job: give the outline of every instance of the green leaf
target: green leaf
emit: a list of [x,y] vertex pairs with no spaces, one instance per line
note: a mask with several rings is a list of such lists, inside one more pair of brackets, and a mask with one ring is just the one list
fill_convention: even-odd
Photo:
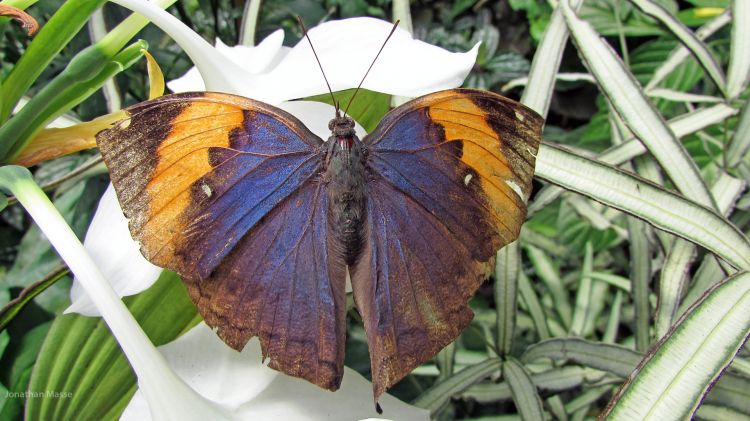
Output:
[[[680,44],[675,47],[669,54],[668,58],[660,62],[654,72],[652,77],[644,89],[649,91],[658,85],[690,56],[689,50],[684,46]],[[698,39],[702,40],[706,39],[731,21],[730,12],[726,11],[712,19],[695,32]]]
[[581,157],[548,143],[543,143],[539,150],[536,165],[536,175],[541,178],[641,218],[658,228],[673,233],[708,249],[740,268],[750,268],[750,241],[733,225],[722,216],[710,209],[699,205],[648,181],[597,161]]
[[[65,47],[84,25],[91,14],[105,2],[104,0],[67,0],[40,30],[13,68],[0,89],[0,103],[2,107],[0,111],[0,122],[5,122],[8,118],[18,101],[57,54]],[[7,149],[0,152],[0,157],[4,157]]]
[[701,420],[712,421],[723,421],[727,420],[738,421],[750,421],[750,416],[728,408],[712,405],[704,404],[696,411],[697,418]]
[[501,249],[497,254],[495,272],[494,295],[497,317],[496,328],[497,326],[496,339],[496,343],[500,352],[504,355],[510,352],[514,337],[516,321],[518,290],[518,280],[520,269],[520,252],[518,242],[514,242]]
[[0,158],[6,161],[11,160],[19,154],[34,135],[55,118],[81,102],[99,89],[105,81],[130,66],[141,58],[148,44],[144,41],[138,41],[112,57],[108,56],[107,51],[98,44],[87,48],[74,57],[64,71],[43,88],[16,114],[0,128]]
[[661,270],[661,276],[659,282],[659,289],[657,311],[654,324],[655,334],[657,338],[662,337],[669,329],[675,317],[681,295],[687,282],[688,271],[696,253],[695,245],[687,241],[680,239],[675,239],[671,247],[668,251]]
[[630,261],[630,276],[632,287],[632,299],[634,304],[635,318],[635,333],[636,349],[642,352],[646,351],[650,343],[650,320],[651,310],[649,300],[651,276],[651,262],[652,256],[648,236],[648,226],[639,219],[632,217],[627,217],[628,224]]
[[[669,121],[669,127],[677,137],[683,137],[689,134],[722,122],[736,113],[735,109],[725,104],[719,104],[714,106],[700,109],[682,116],[677,117]],[[612,147],[598,156],[597,160],[603,163],[613,165],[620,165],[633,159],[645,153],[646,149],[640,141],[632,137],[620,144]],[[529,214],[534,214],[549,203],[555,200],[564,190],[557,186],[547,186],[529,207]],[[541,171],[537,162],[537,174]],[[542,168],[542,173],[547,169]]]
[[[555,76],[559,69],[564,49],[569,36],[569,32],[563,16],[562,9],[558,6],[553,13],[532,62],[527,85],[522,95],[521,102],[537,112],[543,117],[547,116],[548,111],[555,84]],[[582,4],[583,0],[574,0],[570,6],[577,8]]]
[[[592,383],[601,379],[603,375],[602,372],[577,366],[566,366],[538,373],[532,373],[530,376],[535,386],[540,390],[551,392],[558,392],[575,389],[585,383]],[[512,398],[511,390],[509,384],[506,382],[495,383],[491,382],[483,382],[470,387],[461,396],[465,398],[469,398],[481,403],[487,403],[507,400]]]
[[590,310],[592,303],[592,281],[590,275],[593,269],[592,265],[593,255],[593,250],[590,242],[586,244],[583,265],[576,294],[576,300],[570,330],[571,336],[583,336],[584,324]]
[[[619,0],[587,0],[584,4],[580,11],[581,18],[587,21],[601,34],[607,36],[615,36],[619,35],[621,26],[624,35],[628,37],[636,37],[660,35],[665,31],[654,21],[641,13],[637,12],[632,5],[627,2]],[[677,6],[675,1],[669,0],[662,0],[658,2],[673,13],[677,11]],[[619,5],[619,20],[617,16],[618,9]]]
[[535,328],[540,340],[548,339],[550,336],[549,330],[547,324],[547,317],[530,281],[526,275],[521,271],[518,278],[520,296],[533,321]]
[[552,296],[554,307],[560,318],[565,328],[569,328],[572,320],[572,308],[569,300],[568,293],[560,277],[558,269],[554,267],[552,260],[542,250],[529,245],[525,246],[529,258],[534,267],[536,273]]
[[608,98],[613,107],[634,134],[642,141],[682,193],[705,206],[714,207],[713,200],[696,166],[676,136],[644,94],[633,77],[625,68],[622,62],[613,51],[587,23],[580,20],[568,6],[567,0],[563,0],[560,4],[564,11],[565,17],[572,35],[576,41],[581,56],[596,79],[602,91]]
[[571,201],[565,201],[561,204],[558,218],[558,222],[561,242],[569,245],[572,249],[578,253],[584,253],[587,244],[591,244],[597,252],[608,249],[619,240],[617,234],[612,228],[600,229],[579,215],[571,206]]
[[684,45],[691,51],[717,86],[722,92],[726,92],[726,83],[723,72],[719,65],[706,45],[691,31],[680,22],[671,14],[665,9],[659,5],[649,0],[629,0],[634,4],[642,11],[648,15],[658,20],[670,30],[680,41]]
[[613,420],[629,420],[650,417],[654,419],[685,419],[692,415],[715,380],[730,363],[750,333],[750,278],[750,274],[742,273],[721,283],[708,292],[701,301],[686,314],[670,332],[659,346],[652,350],[621,389],[613,397],[603,416]]
[[732,0],[732,17],[733,21],[732,26],[730,58],[727,81],[727,89],[729,98],[736,98],[747,86],[750,76],[750,40],[750,3],[746,0]]
[[692,4],[697,7],[714,7],[725,8],[729,6],[730,0],[686,0],[687,2]]
[[545,419],[543,407],[541,399],[533,382],[528,372],[515,358],[510,358],[503,363],[503,376],[510,387],[514,403],[523,420],[541,420]]
[[435,414],[452,396],[460,393],[481,380],[500,370],[503,362],[498,358],[491,358],[481,363],[467,367],[442,382],[438,382],[412,402],[413,405],[430,410],[430,414]]
[[609,372],[623,378],[628,376],[643,356],[639,353],[619,345],[593,342],[579,338],[554,338],[529,346],[521,357],[522,362],[529,363],[542,358],[548,358],[556,361],[561,360],[571,361],[577,364]]
[[[52,248],[49,242],[35,223],[28,229],[19,246],[18,255],[11,269],[4,280],[10,285],[26,288],[58,269],[62,263],[58,255]],[[83,238],[86,229],[89,224],[102,193],[106,187],[107,181],[105,177],[100,176],[87,179],[77,183],[54,199],[54,204],[79,238]],[[38,296],[35,300],[36,304],[53,314],[63,310],[69,304],[67,281],[53,286],[44,294]]]
[[711,390],[704,402],[725,406],[733,409],[745,414],[750,414],[750,379],[742,376],[733,375],[725,372]]
[[[390,109],[390,95],[380,93],[363,89],[360,89],[354,101],[348,111],[348,114],[364,128],[368,133],[372,132],[380,121]],[[343,90],[345,91],[334,92],[334,97],[341,107],[342,111],[346,108],[354,93],[355,89]],[[329,93],[305,98],[307,100],[321,102],[331,105],[335,105]],[[335,116],[331,115],[331,119]]]
[[726,165],[732,168],[736,167],[745,157],[750,149],[750,101],[746,101],[743,106],[739,118],[733,137],[724,155],[725,157]]
[[[106,325],[100,318],[90,318],[72,314],[57,317],[46,338],[29,385],[29,391],[53,390],[72,393],[71,399],[32,399],[28,402],[25,415],[27,419],[117,419],[136,390],[136,379],[128,363]],[[158,281],[145,292],[125,299],[126,304],[153,343],[158,346],[174,340],[197,323],[200,319],[178,276],[172,272],[164,271]]]
[[[639,83],[646,86],[645,90],[649,95],[653,95],[653,91],[658,87],[680,92],[690,92],[704,76],[703,69],[693,56],[686,52],[684,57],[666,67],[671,62],[681,57],[681,45],[676,40],[660,38],[645,43],[634,49],[630,55],[630,68],[634,76]],[[677,112],[684,113],[684,107],[678,105],[671,101],[651,97],[652,101],[658,110],[668,116],[672,116]]]
[[[50,328],[51,323],[47,322],[37,326],[27,332],[19,339],[13,340],[9,345],[3,355],[0,366],[1,383],[8,385],[8,391],[17,395],[23,395],[27,390],[30,376],[46,334]],[[22,419],[24,399],[20,397],[10,397],[4,404],[0,413],[0,420]]]
[[[23,289],[20,294],[6,305],[0,309],[0,331],[4,330],[17,314],[23,309],[26,304],[59,280],[69,272],[64,265],[61,265],[51,272],[45,277]],[[3,351],[0,348],[0,357]]]

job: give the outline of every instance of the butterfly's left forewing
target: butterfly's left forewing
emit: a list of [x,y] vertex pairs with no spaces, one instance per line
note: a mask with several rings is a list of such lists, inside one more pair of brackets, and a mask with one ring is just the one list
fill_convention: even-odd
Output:
[[473,316],[467,302],[488,274],[495,251],[517,238],[526,213],[525,201],[530,193],[536,152],[541,136],[542,119],[534,112],[513,101],[488,92],[458,89],[435,93],[415,100],[392,111],[364,141],[367,151],[367,223],[362,254],[352,269],[352,285],[357,306],[363,316],[371,358],[373,385],[376,397],[457,337]]
[[152,262],[180,273],[203,317],[230,346],[240,350],[252,336],[259,336],[264,353],[272,358],[270,366],[330,389],[338,388],[343,372],[343,349],[345,329],[345,271],[343,261],[330,252],[330,236],[325,215],[329,204],[319,172],[324,160],[323,143],[292,116],[270,105],[231,95],[206,92],[169,95],[128,108],[129,118],[96,137],[134,238],[140,242],[143,254]]

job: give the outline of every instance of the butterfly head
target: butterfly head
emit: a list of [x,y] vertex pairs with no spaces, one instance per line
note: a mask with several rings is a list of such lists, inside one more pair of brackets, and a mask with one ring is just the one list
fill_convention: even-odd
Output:
[[328,126],[331,131],[333,136],[338,137],[347,137],[351,136],[355,134],[354,127],[354,121],[349,117],[345,116],[337,115],[334,119],[330,120]]

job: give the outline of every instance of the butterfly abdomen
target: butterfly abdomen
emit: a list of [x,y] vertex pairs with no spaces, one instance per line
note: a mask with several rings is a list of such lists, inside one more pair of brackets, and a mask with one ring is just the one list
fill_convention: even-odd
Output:
[[330,226],[338,247],[336,251],[340,253],[348,265],[353,265],[362,248],[363,230],[363,223],[365,219],[365,184],[364,155],[361,141],[353,134],[345,136],[333,136],[328,140],[329,144],[326,174],[329,203],[328,217]]

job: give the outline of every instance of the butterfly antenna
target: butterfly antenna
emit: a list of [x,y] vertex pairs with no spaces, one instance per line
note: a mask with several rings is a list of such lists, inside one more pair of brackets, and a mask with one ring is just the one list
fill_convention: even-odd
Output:
[[391,31],[382,45],[362,79],[356,89],[345,109],[344,114],[346,114],[356,95],[363,83],[379,56],[383,50],[388,41],[395,31],[397,27],[401,20],[397,20],[394,24]]
[[333,103],[336,108],[336,113],[338,117],[339,111],[339,106],[334,96],[330,85],[328,81],[324,71],[321,63],[306,29],[301,17],[297,15],[297,20],[303,32],[304,36],[308,41],[311,47],[313,53],[318,64],[332,99]]

